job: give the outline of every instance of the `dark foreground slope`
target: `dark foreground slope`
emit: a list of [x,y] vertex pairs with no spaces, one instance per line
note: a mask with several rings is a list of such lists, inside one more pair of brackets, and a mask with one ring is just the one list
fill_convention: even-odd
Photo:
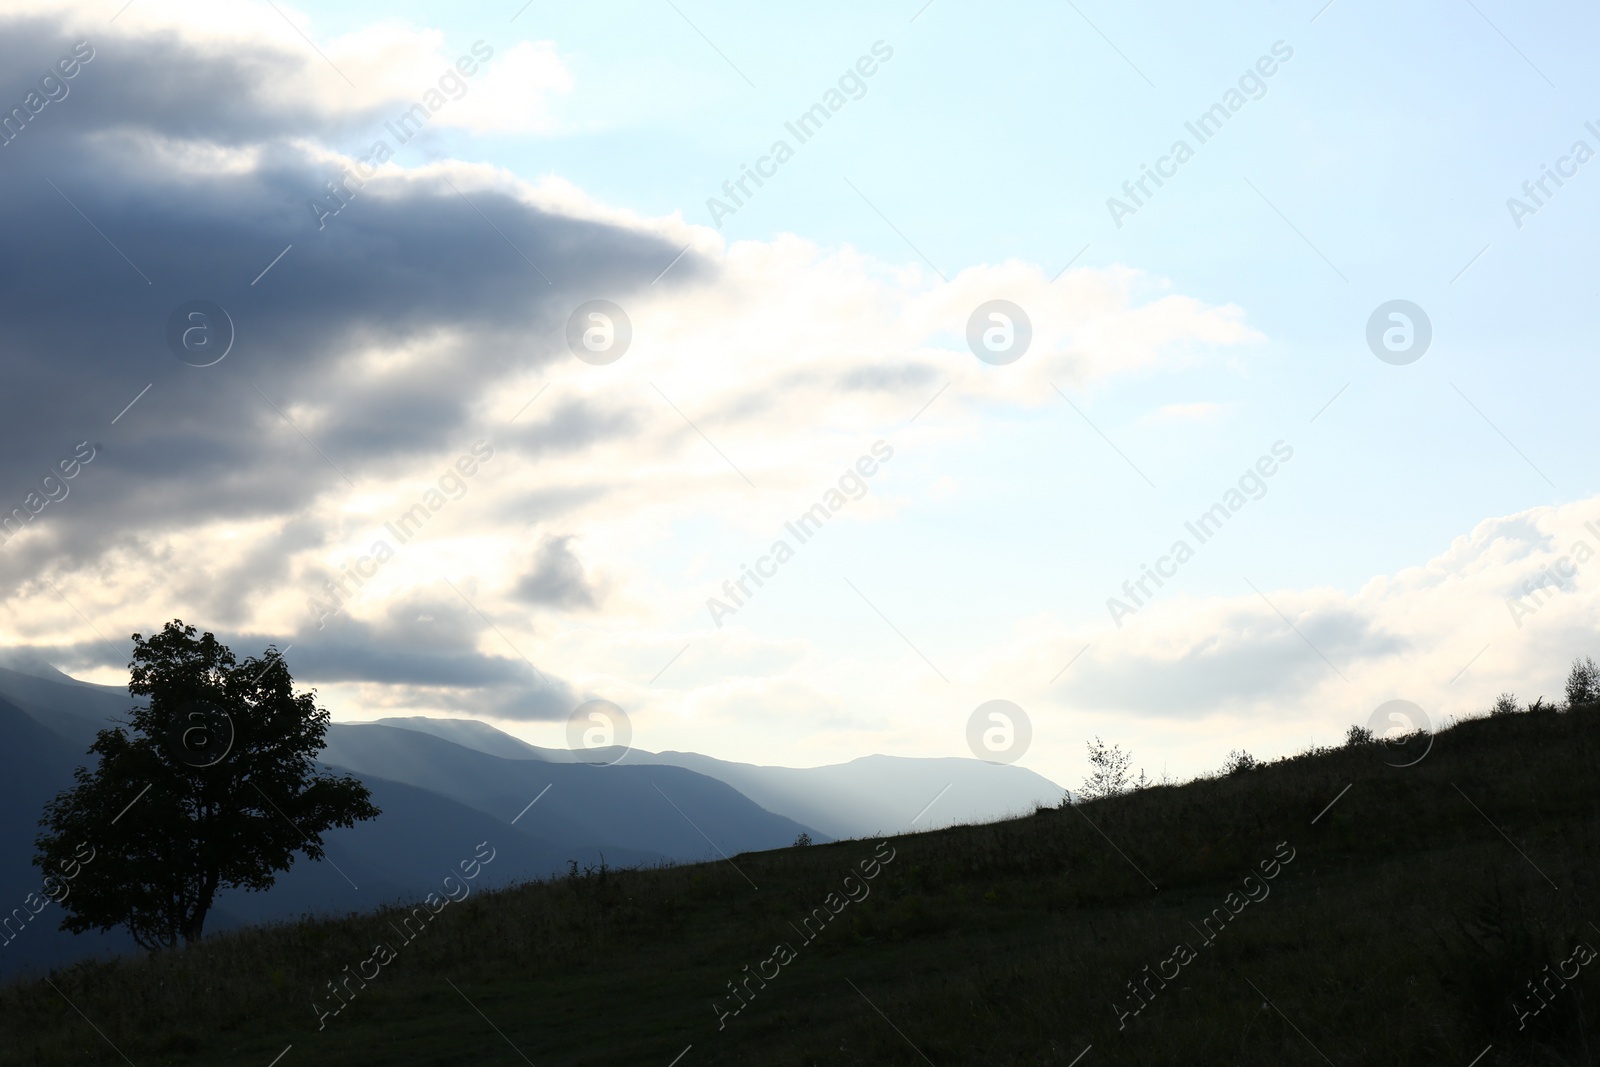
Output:
[[[445,908],[412,943],[403,943],[392,913],[227,934],[189,950],[148,959],[87,963],[0,992],[0,1063],[271,1064],[306,1064],[673,1064],[740,1064],[1447,1064],[1507,1064],[1600,1063],[1600,960],[1579,964],[1578,942],[1599,948],[1600,710],[1474,720],[1439,735],[1426,759],[1406,769],[1384,765],[1382,745],[1318,753],[1239,774],[984,826],[741,855],[728,862],[637,872],[602,871],[473,897]],[[374,975],[337,1016],[326,984],[347,966]],[[748,968],[769,976],[740,1014],[727,986]],[[370,964],[377,941],[395,951],[391,962]],[[1544,978],[1540,1000],[1525,986]]]

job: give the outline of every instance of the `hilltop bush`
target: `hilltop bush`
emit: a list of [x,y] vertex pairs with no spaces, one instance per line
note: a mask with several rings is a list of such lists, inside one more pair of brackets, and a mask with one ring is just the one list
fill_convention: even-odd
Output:
[[1590,656],[1574,660],[1566,684],[1567,706],[1572,709],[1600,701],[1600,669]]

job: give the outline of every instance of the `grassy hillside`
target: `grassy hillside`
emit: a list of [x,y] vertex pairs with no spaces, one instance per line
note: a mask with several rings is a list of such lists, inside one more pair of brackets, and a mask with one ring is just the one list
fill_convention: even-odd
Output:
[[[1381,745],[1325,751],[1216,779],[1163,787],[992,825],[741,855],[732,862],[650,871],[593,871],[450,903],[408,944],[397,929],[405,913],[355,916],[215,937],[186,952],[67,968],[44,980],[0,989],[0,1064],[257,1064],[310,1064],[673,1064],[737,1064],[1073,1064],[1142,1064],[1471,1064],[1493,1064],[1600,1063],[1600,962],[1576,963],[1575,943],[1600,947],[1597,875],[1600,871],[1600,710],[1529,712],[1470,721],[1438,734],[1430,754],[1412,768],[1386,766]],[[336,1006],[326,983],[363,970],[377,975],[319,1029],[318,1012]],[[727,986],[748,968],[771,976],[740,1012]],[[808,941],[799,927],[816,908],[831,918]],[[1546,978],[1543,1010],[1525,983]]]

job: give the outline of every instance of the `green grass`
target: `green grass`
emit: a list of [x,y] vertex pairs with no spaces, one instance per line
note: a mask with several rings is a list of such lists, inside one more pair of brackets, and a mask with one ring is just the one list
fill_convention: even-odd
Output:
[[[319,1033],[311,999],[327,1000],[325,983],[370,954],[375,940],[397,941],[386,914],[311,921],[212,937],[185,951],[63,968],[44,981],[0,988],[0,1064],[124,1064],[167,1064],[268,1064],[291,1043],[279,1067],[307,1064],[659,1064],[723,1064],[1072,1064],[1105,1064],[1471,1064],[1496,1064],[1600,1063],[1597,960],[1520,1032],[1510,998],[1581,939],[1600,948],[1595,888],[1600,847],[1600,709],[1473,719],[1439,734],[1429,755],[1413,768],[1386,767],[1374,747],[1314,752],[1236,775],[1165,787],[1010,821],[900,837],[863,903],[851,903],[809,944],[792,930],[877,844],[855,841],[736,856],[735,861],[643,871],[611,870],[482,894],[448,908]],[[1193,928],[1283,842],[1296,851],[1261,902],[1248,904],[1205,948]],[[721,1031],[711,1002],[785,940],[798,955]],[[1113,1003],[1128,1001],[1125,984],[1168,957],[1184,941],[1197,956],[1120,1031]]]

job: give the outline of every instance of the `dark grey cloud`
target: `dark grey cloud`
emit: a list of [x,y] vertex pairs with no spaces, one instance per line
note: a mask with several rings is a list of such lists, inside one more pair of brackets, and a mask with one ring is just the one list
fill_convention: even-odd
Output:
[[[442,582],[436,591],[418,592],[388,605],[375,623],[344,614],[328,620],[321,631],[311,626],[295,637],[284,659],[297,679],[307,684],[376,683],[395,688],[392,700],[501,718],[527,720],[563,720],[579,702],[571,687],[534,658],[534,650],[510,646],[501,629]],[[253,645],[265,646],[259,636]]]
[[[499,630],[440,581],[438,589],[421,591],[387,605],[375,622],[345,614],[329,617],[321,630],[310,620],[295,634],[273,635],[195,623],[215,633],[241,659],[266,656],[269,648],[278,648],[298,685],[305,687],[334,684],[375,683],[393,688],[392,701],[520,720],[560,720],[582,701],[567,683],[507,643]],[[29,664],[50,664],[69,674],[107,667],[125,669],[133,646],[129,635],[110,633],[105,638],[69,645],[35,645],[6,649],[0,659]],[[139,631],[147,635],[160,629],[167,619],[154,615]]]
[[[325,682],[388,682],[418,686],[454,686],[479,687],[538,682],[534,667],[504,640],[447,586],[436,595],[414,595],[388,607],[376,623],[344,615],[329,619],[322,631],[312,627],[294,637],[294,664],[306,679]],[[479,651],[480,644],[489,648],[491,641],[500,651],[488,653]]]
[[[5,17],[0,44],[0,99],[8,110],[39,87],[40,78],[81,43],[90,56],[80,73],[66,80],[65,95],[39,112],[47,118],[26,130],[26,140],[50,138],[56,116],[71,111],[72,136],[114,133],[212,143],[225,146],[248,146],[271,140],[310,136],[341,149],[366,148],[386,120],[394,119],[435,84],[419,84],[411,98],[398,96],[351,107],[341,81],[316,57],[299,48],[287,49],[265,42],[228,41],[201,47],[168,29],[137,31],[129,23],[114,28],[96,19],[74,25],[49,16]],[[310,94],[310,84],[333,85],[328,100]]]
[[[172,35],[0,15],[0,110],[21,104],[46,70],[85,38],[96,54],[0,154],[0,515],[30,514],[43,476],[85,442],[94,456],[14,541],[0,535],[0,598],[54,595],[44,583],[77,573],[113,577],[117,558],[185,576],[150,596],[151,630],[175,612],[160,609],[163,593],[206,612],[213,628],[246,627],[259,597],[301,581],[289,559],[334,538],[332,502],[395,477],[431,476],[439,457],[488,438],[502,456],[546,457],[633,433],[637,420],[628,404],[570,400],[534,406],[511,427],[482,425],[481,404],[504,381],[571,356],[564,343],[564,321],[578,303],[603,296],[627,306],[680,252],[671,242],[632,228],[533,207],[483,173],[373,178],[353,190],[338,214],[318,220],[307,203],[340,175],[310,144],[360,155],[383,131],[391,104],[341,113],[291,90],[320,59],[266,45],[211,50]],[[344,616],[277,637],[235,633],[237,651],[292,644],[297,676],[310,683],[380,681],[472,711],[526,718],[559,718],[574,704],[565,682],[538,673],[511,650],[483,653],[501,638],[465,605],[439,605],[446,626],[390,616],[375,624]],[[178,304],[200,297],[224,307],[236,331],[227,359],[203,369],[178,361],[166,344],[167,320]],[[164,538],[212,522],[276,522],[279,536],[242,557],[234,543],[175,560]],[[107,633],[104,640],[40,651],[72,669],[126,664],[127,634]],[[690,252],[651,291],[697,285],[714,267]],[[378,371],[360,360],[364,350],[398,351],[411,345],[425,354]]]
[[535,553],[532,568],[516,584],[513,595],[522,602],[566,609],[594,609],[598,607],[598,597],[588,579],[582,563],[570,549],[571,536],[548,537]]
[[[484,436],[510,452],[550,453],[632,433],[636,422],[626,407],[572,402],[534,407],[504,434],[474,422],[475,403],[501,380],[569,356],[562,337],[565,319],[577,302],[601,296],[622,301],[651,282],[679,250],[657,237],[607,223],[543,211],[467,177],[369,180],[321,230],[306,203],[334,173],[292,137],[326,143],[377,123],[385,108],[335,119],[278,91],[286,79],[303,78],[311,57],[260,48],[209,54],[169,34],[119,36],[93,40],[97,55],[72,79],[70,95],[50,105],[0,155],[0,323],[0,516],[21,506],[47,470],[85,440],[97,450],[65,499],[47,506],[33,522],[39,533],[0,547],[0,596],[14,595],[31,574],[92,564],[113,547],[142,551],[164,532],[206,521],[296,517],[323,495],[414,471],[418,463]],[[82,34],[44,18],[0,20],[0,104],[16,99]],[[192,297],[216,301],[232,317],[237,337],[227,359],[203,370],[179,362],[165,345],[166,318]],[[354,360],[359,349],[426,344],[433,355],[379,375]],[[179,158],[157,148],[156,134],[187,147],[249,148],[236,169]],[[656,287],[693,285],[712,268],[691,252]],[[284,550],[318,543],[319,520],[303,516]],[[270,558],[251,563],[264,582],[283,576]],[[248,595],[249,573],[236,573],[229,591]],[[251,282],[290,243],[293,247],[260,281]],[[149,384],[150,390],[113,426],[111,421]],[[301,412],[299,432],[279,413]]]

